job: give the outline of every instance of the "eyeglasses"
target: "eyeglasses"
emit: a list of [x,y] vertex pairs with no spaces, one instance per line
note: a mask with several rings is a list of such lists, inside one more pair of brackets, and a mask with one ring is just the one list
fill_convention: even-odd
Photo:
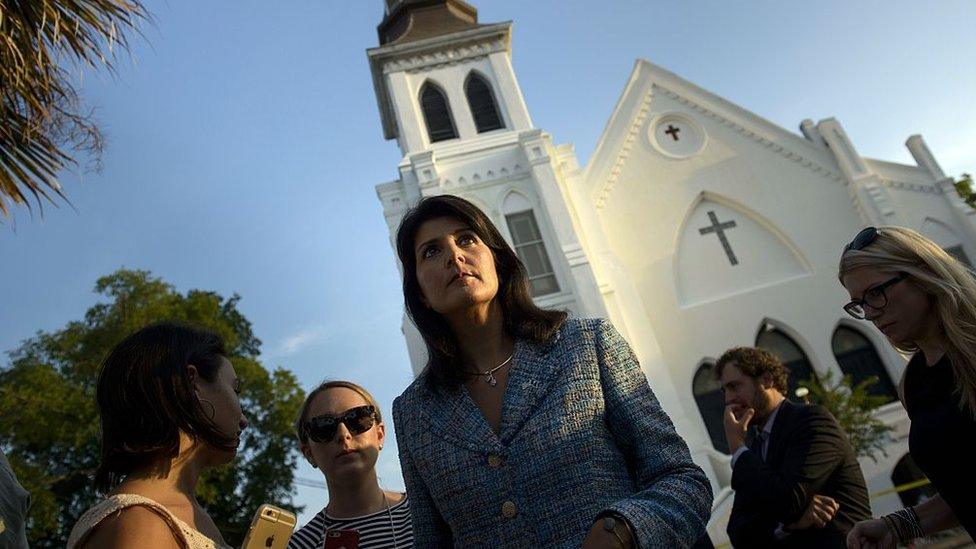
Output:
[[872,226],[861,230],[857,233],[852,241],[845,246],[844,253],[851,250],[861,250],[863,249],[875,241],[881,234],[880,230]]
[[377,413],[375,407],[370,405],[366,405],[349,409],[338,416],[326,414],[309,419],[304,426],[304,430],[311,440],[321,443],[332,441],[335,437],[340,423],[346,426],[350,433],[355,436],[365,432],[372,428],[377,422]]
[[902,273],[885,282],[868,289],[864,294],[860,300],[854,300],[843,306],[844,310],[851,316],[862,321],[866,316],[864,306],[866,305],[876,310],[880,310],[884,308],[888,302],[885,290],[890,287],[906,278],[906,274]]

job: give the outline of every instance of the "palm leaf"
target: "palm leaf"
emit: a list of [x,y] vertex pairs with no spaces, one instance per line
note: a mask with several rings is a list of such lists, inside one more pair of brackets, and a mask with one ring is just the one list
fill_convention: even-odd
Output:
[[80,114],[78,95],[72,83],[72,68],[101,67],[114,73],[114,61],[118,52],[128,52],[127,32],[139,33],[138,24],[149,17],[140,0],[0,0],[0,214],[5,218],[11,216],[11,205],[25,205],[29,210],[32,204],[55,203],[56,198],[67,200],[58,181],[58,174],[66,168],[77,164],[75,154],[83,152],[99,155],[102,142],[97,127],[89,115]]

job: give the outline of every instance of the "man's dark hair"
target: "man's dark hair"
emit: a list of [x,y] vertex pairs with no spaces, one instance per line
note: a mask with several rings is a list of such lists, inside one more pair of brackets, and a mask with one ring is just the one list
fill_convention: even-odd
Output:
[[554,336],[567,317],[566,312],[542,309],[535,305],[530,294],[528,276],[523,264],[488,217],[477,206],[457,196],[441,195],[424,198],[404,215],[397,232],[396,247],[403,270],[403,291],[407,310],[424,340],[428,353],[428,380],[437,385],[455,386],[463,380],[459,347],[450,327],[441,315],[425,305],[416,274],[416,252],[414,248],[416,235],[423,223],[436,218],[453,218],[468,226],[492,251],[499,284],[497,298],[504,314],[504,327],[509,335],[538,343],[547,342]]
[[746,376],[756,379],[768,374],[775,388],[785,396],[787,392],[789,372],[781,360],[767,350],[754,347],[736,347],[725,351],[718,360],[715,367],[716,378],[720,379],[725,366],[733,362]]
[[148,326],[130,335],[114,347],[102,365],[96,386],[96,399],[101,422],[101,460],[95,474],[95,487],[102,492],[110,491],[129,474],[162,458],[173,458],[178,456],[181,431],[214,447],[234,451],[238,441],[220,432],[197,397],[187,367],[192,364],[203,380],[212,381],[216,378],[226,351],[220,336],[213,332],[184,324],[165,322]]

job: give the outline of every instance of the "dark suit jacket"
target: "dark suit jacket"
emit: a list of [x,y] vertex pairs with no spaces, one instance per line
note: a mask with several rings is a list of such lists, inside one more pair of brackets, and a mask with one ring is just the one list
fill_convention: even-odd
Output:
[[[735,497],[727,531],[733,546],[739,549],[757,547],[803,548],[808,547],[845,547],[845,537],[855,522],[871,518],[871,513],[866,485],[854,452],[846,436],[833,416],[822,406],[797,404],[784,400],[775,419],[770,436],[765,463],[757,451],[749,450],[740,455],[733,470],[732,481]],[[776,542],[773,535],[779,524],[789,524],[800,518],[814,494],[830,496],[841,505],[831,522],[821,529],[813,528],[793,532],[783,540]]]

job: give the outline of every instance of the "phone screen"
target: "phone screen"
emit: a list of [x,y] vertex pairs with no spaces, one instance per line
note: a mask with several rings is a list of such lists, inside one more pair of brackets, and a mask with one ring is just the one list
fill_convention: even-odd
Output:
[[325,537],[324,549],[357,549],[359,541],[359,532],[354,530],[327,530]]

